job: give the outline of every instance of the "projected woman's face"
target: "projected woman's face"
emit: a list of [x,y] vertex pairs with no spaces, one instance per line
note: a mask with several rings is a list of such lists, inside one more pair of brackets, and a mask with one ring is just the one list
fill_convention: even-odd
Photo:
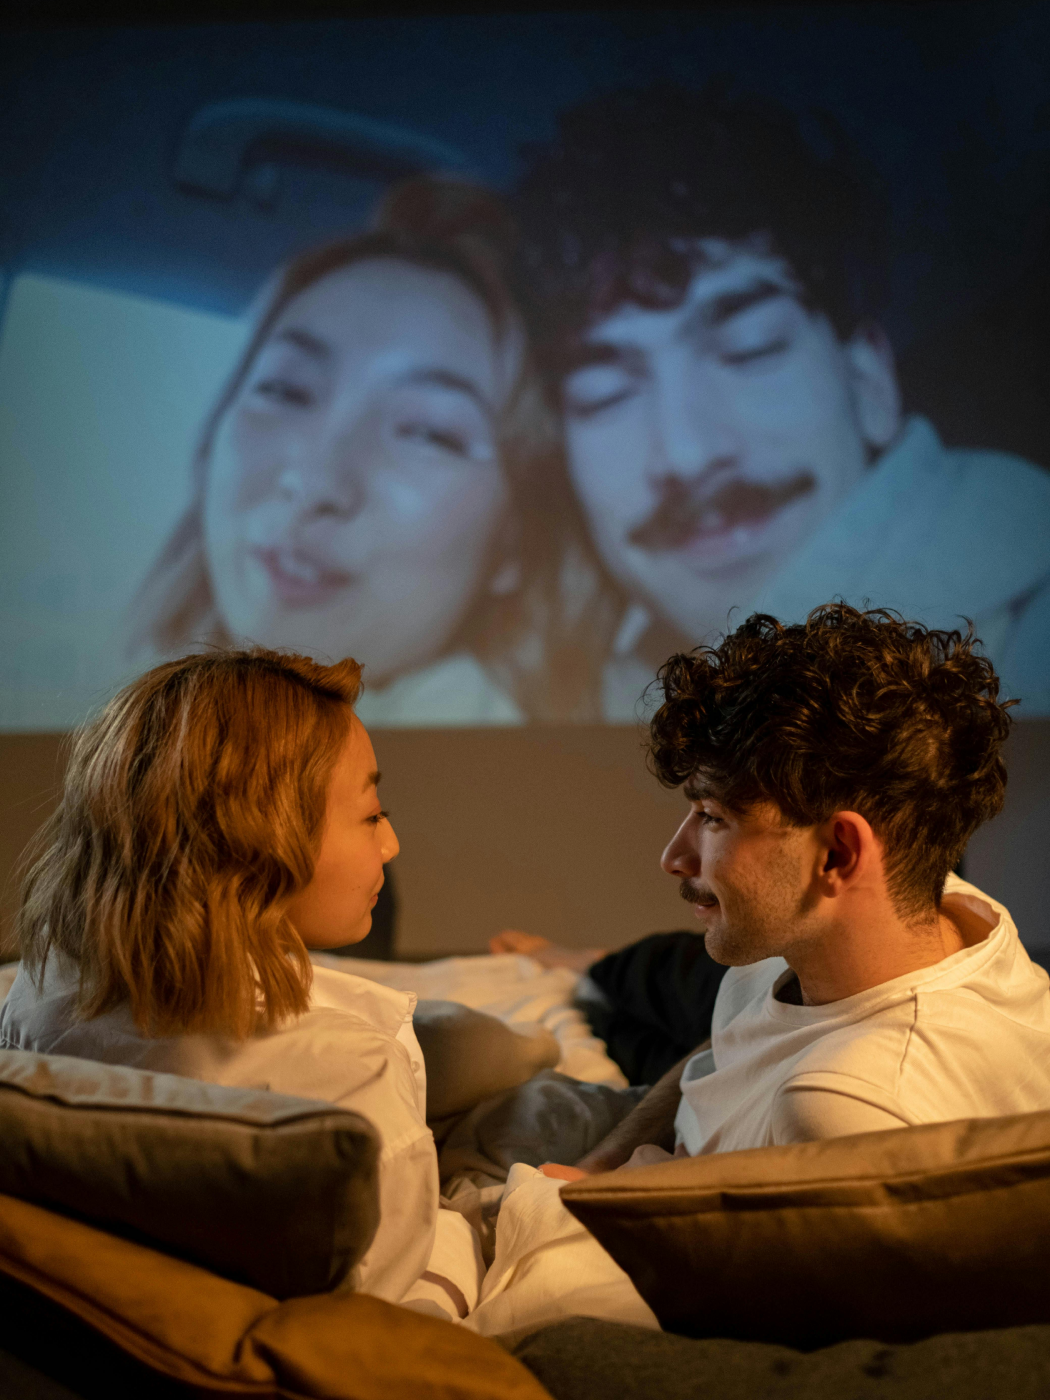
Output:
[[376,258],[347,266],[324,277],[293,299],[280,315],[216,434],[204,504],[205,547],[217,609],[231,636],[336,659],[349,654],[363,661],[374,684],[430,661],[448,642],[488,575],[508,509],[508,493],[497,455],[496,421],[517,371],[518,347],[500,347],[483,303],[454,275],[391,259]]

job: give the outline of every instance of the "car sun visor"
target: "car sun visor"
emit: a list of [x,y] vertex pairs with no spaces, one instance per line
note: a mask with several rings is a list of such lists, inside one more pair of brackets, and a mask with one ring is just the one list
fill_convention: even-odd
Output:
[[187,193],[231,200],[239,191],[266,207],[274,204],[279,192],[279,168],[281,164],[321,166],[352,177],[388,181],[427,171],[468,172],[468,163],[464,155],[451,146],[401,126],[333,108],[283,101],[240,99],[209,104],[195,112],[180,141],[174,169],[175,184]]

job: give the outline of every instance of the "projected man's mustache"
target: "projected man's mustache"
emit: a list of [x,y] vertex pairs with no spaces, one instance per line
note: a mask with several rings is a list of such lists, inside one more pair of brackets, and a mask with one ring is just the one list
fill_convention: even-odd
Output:
[[665,551],[680,548],[698,535],[719,533],[764,520],[790,503],[814,492],[818,482],[809,470],[801,470],[775,485],[736,479],[713,491],[708,481],[684,481],[676,477],[666,478],[660,501],[647,519],[628,534],[628,542],[650,551]]

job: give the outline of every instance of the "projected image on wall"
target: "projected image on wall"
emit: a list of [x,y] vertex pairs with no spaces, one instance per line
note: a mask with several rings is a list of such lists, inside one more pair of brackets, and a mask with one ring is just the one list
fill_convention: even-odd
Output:
[[[870,105],[841,70],[863,24],[813,15],[824,49],[804,48],[821,105],[793,91],[779,51],[789,32],[652,16],[646,62],[599,44],[571,84],[544,69],[542,18],[251,27],[240,39],[257,58],[257,94],[159,112],[166,140],[110,157],[125,205],[68,212],[10,187],[22,244],[3,255],[8,285],[0,334],[0,582],[5,645],[0,727],[68,728],[146,665],[202,646],[256,642],[365,665],[362,717],[372,726],[634,721],[658,666],[674,651],[711,641],[754,610],[794,621],[830,598],[891,608],[940,628],[974,626],[1025,717],[1050,712],[1050,445],[1040,393],[996,419],[995,371],[972,354],[973,323],[1030,273],[1044,229],[1012,218],[1050,169],[1037,155],[1040,90],[1014,109],[1008,155],[1023,169],[1002,206],[1013,241],[959,215],[957,256],[938,262],[938,220],[974,206],[948,181],[908,27],[879,39],[914,89],[907,121]],[[427,29],[448,65],[431,65],[398,110],[332,103],[326,90],[272,99],[286,48],[322,49],[332,66],[401,53],[412,28]],[[484,125],[455,113],[456,62],[489,74],[471,100]],[[529,30],[520,90],[492,78]],[[132,73],[144,33],[99,37]],[[118,61],[93,101],[107,113],[126,100]],[[955,53],[960,113],[985,100]],[[579,15],[557,21],[597,35],[627,21]],[[29,59],[46,110],[46,41]],[[990,36],[1014,53],[1024,17]],[[971,179],[1003,179],[1003,153]]]

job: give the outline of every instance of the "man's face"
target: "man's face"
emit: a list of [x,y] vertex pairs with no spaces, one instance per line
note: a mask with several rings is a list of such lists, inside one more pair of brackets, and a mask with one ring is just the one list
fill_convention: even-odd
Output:
[[813,920],[816,902],[812,894],[813,876],[819,862],[819,847],[814,829],[788,826],[774,803],[759,803],[742,812],[729,809],[709,794],[700,780],[685,784],[691,809],[661,857],[662,868],[682,882],[681,893],[693,906],[708,953],[717,962],[732,966],[747,965],[772,956],[787,956],[792,946],[805,939]]
[[893,439],[900,422],[892,364],[882,338],[869,332],[841,343],[826,316],[806,310],[787,265],[756,242],[741,245],[706,239],[699,246],[704,260],[680,306],[666,311],[625,304],[587,333],[582,354],[563,384],[570,473],[604,563],[632,597],[693,640],[726,628],[729,609],[746,605],[858,482],[872,453]]

